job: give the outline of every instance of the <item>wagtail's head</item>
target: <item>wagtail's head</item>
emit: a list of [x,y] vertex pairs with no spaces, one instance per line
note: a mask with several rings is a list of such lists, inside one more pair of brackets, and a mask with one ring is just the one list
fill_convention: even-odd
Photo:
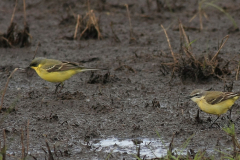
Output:
[[196,89],[192,91],[191,94],[186,98],[190,98],[192,101],[196,102],[202,98],[205,94],[206,91],[205,91],[201,89]]
[[47,59],[42,57],[38,57],[34,59],[33,59],[30,64],[29,67],[34,69],[35,68],[39,66],[39,64],[41,64],[43,60]]

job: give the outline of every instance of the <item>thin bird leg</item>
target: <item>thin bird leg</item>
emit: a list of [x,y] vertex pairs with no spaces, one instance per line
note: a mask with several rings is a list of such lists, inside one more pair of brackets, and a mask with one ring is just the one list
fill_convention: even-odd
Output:
[[63,83],[60,83],[56,85],[55,94],[57,93],[58,87]]
[[195,119],[198,123],[201,123],[202,122],[199,115],[199,108],[196,116]]
[[[215,121],[214,119],[214,121],[210,126],[209,128],[211,128],[213,124],[217,121],[220,116],[219,115]],[[217,123],[216,124],[219,126]]]
[[61,87],[59,92],[61,92],[61,90],[62,90],[64,86],[64,82],[62,82],[61,85]]
[[232,121],[231,116],[232,108],[230,108],[229,111],[230,112],[229,116],[226,117],[231,121]]

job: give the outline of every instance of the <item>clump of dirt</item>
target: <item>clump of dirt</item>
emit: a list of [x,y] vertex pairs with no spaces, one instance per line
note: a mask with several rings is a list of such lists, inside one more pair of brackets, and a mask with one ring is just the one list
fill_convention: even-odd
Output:
[[121,80],[115,75],[110,75],[110,72],[107,73],[103,75],[97,74],[96,76],[93,71],[87,83],[94,84],[99,83],[103,84],[115,82]]

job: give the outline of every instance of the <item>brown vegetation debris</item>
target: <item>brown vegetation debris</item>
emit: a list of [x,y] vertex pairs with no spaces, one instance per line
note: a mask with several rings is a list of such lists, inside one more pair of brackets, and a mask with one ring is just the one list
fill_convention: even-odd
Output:
[[25,25],[23,30],[21,30],[19,31],[16,23],[12,22],[9,27],[7,31],[7,33],[0,34],[0,47],[1,47],[5,48],[18,46],[21,47],[29,46],[30,42],[30,37],[31,37],[29,33],[30,31],[28,24]]
[[8,28],[7,33],[0,33],[0,47],[1,47],[5,48],[18,46],[21,47],[29,46],[30,44],[31,35],[30,34],[30,30],[28,24],[26,20],[26,9],[25,0],[23,0],[24,19],[24,26],[23,30],[18,30],[18,26],[14,21],[13,23],[14,16],[16,9],[17,4],[17,0],[16,1],[16,3],[13,12],[10,25]]
[[[71,40],[80,39],[78,40],[97,39],[101,39],[103,38],[101,32],[100,26],[99,23],[99,19],[97,19],[93,10],[89,10],[85,16],[81,15],[76,16],[75,21],[76,19],[76,25],[74,33],[74,35],[70,36],[64,36],[63,39]],[[68,16],[67,19],[63,19],[60,23],[61,24],[65,24],[66,22],[67,21],[72,19],[71,16]]]
[[228,35],[223,38],[220,46],[217,52],[213,55],[207,54],[209,55],[202,55],[197,58],[195,56],[192,52],[191,44],[194,43],[189,41],[188,37],[185,32],[185,31],[181,22],[179,22],[180,40],[181,48],[180,52],[184,52],[185,54],[181,53],[177,54],[173,53],[168,36],[164,28],[163,29],[165,33],[173,59],[173,62],[169,63],[161,63],[164,65],[168,67],[172,68],[172,78],[175,72],[176,72],[182,81],[187,79],[191,79],[193,81],[199,81],[206,80],[213,77],[214,78],[218,78],[222,80],[224,80],[224,75],[232,74],[228,67],[230,60],[226,62],[220,57],[218,55],[220,51],[228,39]]

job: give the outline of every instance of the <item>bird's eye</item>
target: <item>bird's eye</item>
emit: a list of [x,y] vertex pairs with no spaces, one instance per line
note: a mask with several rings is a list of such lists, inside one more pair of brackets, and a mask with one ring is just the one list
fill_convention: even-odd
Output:
[[30,67],[37,67],[39,65],[37,63],[34,63],[30,64]]
[[193,96],[196,97],[197,97],[201,94],[197,93]]

